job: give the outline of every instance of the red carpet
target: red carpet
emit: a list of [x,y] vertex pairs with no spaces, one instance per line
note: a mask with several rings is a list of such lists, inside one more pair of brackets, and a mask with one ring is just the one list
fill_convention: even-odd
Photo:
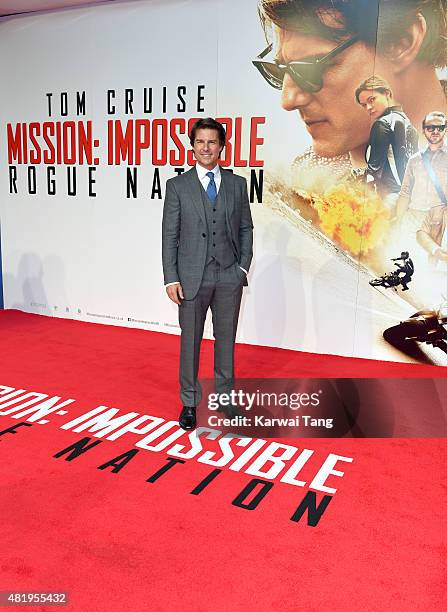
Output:
[[[0,312],[1,349],[0,386],[61,397],[61,401],[73,399],[65,415],[49,414],[47,424],[32,423],[0,436],[1,506],[2,510],[1,591],[69,592],[69,605],[62,609],[83,611],[210,610],[413,610],[446,609],[445,440],[428,439],[333,439],[283,440],[285,444],[314,451],[296,479],[305,482],[305,487],[247,474],[248,463],[239,471],[200,462],[197,457],[174,463],[163,449],[156,452],[135,446],[142,437],[129,432],[115,440],[95,437],[92,432],[61,429],[62,425],[100,405],[117,408],[120,416],[131,412],[175,421],[180,408],[177,392],[178,337],[5,311]],[[237,346],[237,370],[240,377],[359,376],[446,376],[442,368],[348,359],[241,345]],[[335,465],[345,476],[330,475],[325,485],[337,489],[333,496],[317,490],[313,495],[316,505],[329,497],[329,502],[316,526],[309,525],[307,512],[298,520],[296,509],[311,490],[310,484],[330,453],[354,459]],[[83,438],[99,443],[69,462],[57,453]],[[204,341],[201,376],[212,376],[212,342]],[[26,421],[28,415],[14,420],[13,414],[0,416],[0,432]],[[256,477],[260,481],[251,495],[239,495]],[[216,441],[202,440],[203,448],[217,450]],[[54,606],[42,605],[25,609],[55,610]],[[167,465],[171,467],[157,478],[152,476]],[[165,449],[180,443],[190,448],[182,437]],[[266,495],[261,501],[254,496],[263,491]],[[246,450],[233,446],[238,455]],[[115,458],[115,465],[103,466]]]

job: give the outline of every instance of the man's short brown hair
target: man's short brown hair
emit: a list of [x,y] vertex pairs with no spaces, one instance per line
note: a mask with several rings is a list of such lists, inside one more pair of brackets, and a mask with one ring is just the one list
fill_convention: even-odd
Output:
[[361,83],[355,92],[355,97],[358,103],[360,103],[360,94],[364,91],[377,91],[383,94],[389,93],[392,98],[392,91],[390,86],[388,82],[384,79],[377,75],[373,75]]
[[440,111],[432,111],[425,116],[422,122],[422,128],[425,129],[426,123],[426,122],[431,120],[434,119],[438,119],[442,120],[445,124],[447,123],[447,119],[446,114]]
[[212,118],[203,118],[195,122],[191,129],[190,134],[190,143],[192,147],[194,144],[196,132],[199,129],[212,129],[217,131],[219,136],[219,141],[222,146],[224,146],[226,141],[226,132],[224,126],[219,122]]
[[447,66],[447,0],[259,0],[258,9],[266,36],[272,23],[284,29],[319,36],[331,40],[340,41],[349,36],[356,35],[365,43],[381,51],[400,40],[416,21],[419,13],[423,16],[427,25],[427,31],[420,49],[417,59],[438,67]]

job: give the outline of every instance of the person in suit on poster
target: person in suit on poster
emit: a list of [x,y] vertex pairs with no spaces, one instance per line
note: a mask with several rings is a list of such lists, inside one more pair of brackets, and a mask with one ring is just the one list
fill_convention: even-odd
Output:
[[[443,273],[439,277],[439,281],[443,285],[444,293],[447,293],[445,286],[445,272],[447,272],[447,187],[446,183],[447,157],[447,150],[445,142],[445,137],[447,125],[447,116],[443,113],[435,111],[425,117],[423,127],[428,143],[427,149],[411,159],[411,166],[406,177],[404,186],[406,190],[402,193],[400,215],[405,210],[412,198],[413,189],[415,199],[418,193],[426,198],[431,204],[417,233],[417,240],[428,255],[430,264],[438,271]],[[421,183],[426,188],[423,192],[421,188]]]
[[[248,285],[247,276],[252,259],[253,227],[248,197],[246,180],[219,166],[218,161],[225,144],[226,135],[224,126],[211,118],[197,120],[190,132],[190,142],[198,163],[188,171],[167,181],[162,224],[162,261],[166,291],[170,299],[178,305],[181,334],[180,361],[180,397],[183,405],[179,419],[180,426],[187,431],[196,427],[196,408],[201,399],[201,388],[198,378],[200,348],[207,311],[211,308],[215,341],[214,352],[214,373],[216,393],[230,392],[234,381],[234,346],[243,287]],[[229,417],[234,416],[235,408],[229,407],[223,410]]]
[[418,135],[399,103],[395,100],[390,85],[378,75],[373,75],[361,83],[355,93],[356,100],[365,110],[373,121],[370,134],[366,155],[367,166],[365,176],[366,182],[373,184],[389,209],[394,211],[397,198],[399,194],[408,160],[418,149]]
[[401,221],[408,210],[420,212],[419,221],[420,226],[427,212],[433,208],[442,205],[447,205],[447,147],[445,141],[447,122],[447,117],[443,112],[433,111],[426,115],[422,123],[422,127],[427,145],[424,150],[417,153],[410,159],[406,170],[397,205],[397,221]]
[[[446,293],[444,287],[445,272],[447,268],[447,234],[444,230],[447,219],[447,148],[445,142],[447,123],[447,116],[442,112],[434,111],[427,114],[422,123],[422,127],[427,145],[424,149],[412,156],[408,162],[397,203],[395,216],[393,220],[395,227],[395,235],[402,246],[407,250],[411,249],[418,261],[417,266],[425,270],[425,275],[419,275],[419,283],[424,282],[420,289],[426,303],[440,300],[438,289],[442,288],[442,294]],[[444,270],[439,279],[437,276]]]

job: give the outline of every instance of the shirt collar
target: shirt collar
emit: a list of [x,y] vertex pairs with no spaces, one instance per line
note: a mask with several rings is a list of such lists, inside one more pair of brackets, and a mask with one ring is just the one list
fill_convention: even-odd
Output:
[[[196,165],[196,169],[198,176],[199,179],[201,180],[205,178],[210,170],[207,169],[202,166],[197,162]],[[215,178],[220,175],[220,169],[219,165],[217,165],[211,170],[214,174]]]
[[[447,153],[447,144],[444,140],[444,142],[441,148],[435,151],[435,153],[442,151],[443,153]],[[429,146],[428,144],[424,151],[424,153],[428,151],[430,151]]]

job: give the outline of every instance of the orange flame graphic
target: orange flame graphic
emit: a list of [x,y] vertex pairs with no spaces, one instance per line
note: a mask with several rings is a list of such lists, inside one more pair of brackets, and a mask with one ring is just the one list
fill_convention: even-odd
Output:
[[355,185],[342,184],[328,188],[322,195],[315,194],[312,199],[314,207],[318,213],[322,231],[335,242],[354,256],[365,255],[383,243],[388,235],[390,213],[378,195],[363,185]]

